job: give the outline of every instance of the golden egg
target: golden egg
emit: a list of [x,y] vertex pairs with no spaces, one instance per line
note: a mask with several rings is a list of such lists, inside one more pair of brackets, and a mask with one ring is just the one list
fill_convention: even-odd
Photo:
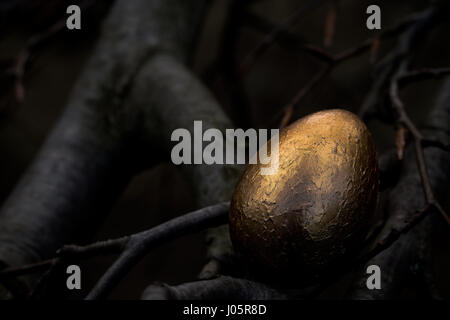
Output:
[[314,113],[299,120],[279,132],[279,162],[276,174],[262,176],[260,168],[265,164],[252,164],[247,166],[233,194],[230,211],[230,235],[236,252],[250,266],[255,273],[261,273],[278,278],[311,280],[341,261],[359,247],[367,232],[369,222],[375,210],[378,186],[378,171],[376,149],[370,133],[364,123],[354,114],[344,110],[335,109]]

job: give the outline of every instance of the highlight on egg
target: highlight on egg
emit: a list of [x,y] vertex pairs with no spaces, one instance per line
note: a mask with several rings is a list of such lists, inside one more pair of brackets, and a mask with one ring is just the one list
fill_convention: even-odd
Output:
[[236,187],[232,198],[229,216],[230,224],[230,235],[236,252],[253,271],[275,279],[290,279],[297,278],[302,281],[311,280],[320,275],[329,268],[339,263],[358,248],[366,236],[370,220],[375,212],[379,179],[376,149],[371,134],[363,122],[354,114],[345,110],[335,109],[315,113],[298,120],[281,131],[279,137],[279,168],[275,175],[260,175],[260,164],[252,164],[248,165]]

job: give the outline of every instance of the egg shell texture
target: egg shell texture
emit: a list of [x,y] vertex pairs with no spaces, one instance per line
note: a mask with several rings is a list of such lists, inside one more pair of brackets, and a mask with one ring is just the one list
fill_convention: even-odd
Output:
[[230,207],[230,235],[237,253],[251,264],[269,272],[290,274],[299,272],[305,275],[318,274],[356,248],[363,240],[376,206],[378,183],[378,173],[376,149],[370,133],[362,121],[354,114],[344,110],[335,109],[318,112],[301,119],[282,130],[279,136],[279,169],[274,175],[262,175],[260,171],[261,164],[248,165],[235,190]]

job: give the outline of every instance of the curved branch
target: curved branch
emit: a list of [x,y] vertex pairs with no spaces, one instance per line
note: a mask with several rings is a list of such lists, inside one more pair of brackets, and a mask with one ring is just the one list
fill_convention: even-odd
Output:
[[206,227],[210,227],[222,224],[226,222],[228,218],[229,203],[224,203],[208,207],[174,219],[161,225],[147,231],[132,236],[124,240],[118,241],[126,241],[126,246],[125,250],[121,255],[102,277],[85,299],[91,300],[94,299],[100,299],[106,296],[109,292],[146,253],[152,248],[164,241],[167,241],[191,232],[199,231]]
[[[222,203],[200,209],[175,218],[148,230],[120,238],[97,242],[86,246],[66,245],[56,252],[58,257],[36,263],[15,268],[7,268],[0,271],[0,281],[2,281],[23,275],[41,271],[47,270],[45,277],[48,277],[55,265],[60,265],[65,259],[78,260],[96,256],[123,253],[116,263],[121,265],[134,263],[136,260],[123,262],[123,256],[138,256],[140,257],[156,246],[163,243],[180,237],[189,233],[196,232],[208,227],[212,227],[226,223],[228,219],[229,202]],[[117,284],[107,279],[109,288]],[[120,280],[120,276],[117,275],[112,278]],[[93,290],[101,291],[102,290],[107,290],[98,288]],[[113,266],[111,268],[117,271],[118,268]],[[127,270],[122,270],[121,275]],[[98,286],[101,286],[100,281]]]
[[153,284],[147,287],[142,295],[142,299],[147,300],[279,300],[286,299],[288,296],[284,293],[260,283],[244,279],[232,278],[225,275],[215,279],[186,283],[175,286],[171,286],[164,284]]

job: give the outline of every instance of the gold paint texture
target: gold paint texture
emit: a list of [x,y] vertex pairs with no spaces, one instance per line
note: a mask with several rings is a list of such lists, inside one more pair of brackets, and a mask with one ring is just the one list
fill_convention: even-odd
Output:
[[248,165],[236,188],[231,202],[230,215],[230,234],[236,251],[254,270],[277,278],[308,277],[313,278],[344,258],[361,244],[367,232],[369,222],[375,210],[378,187],[378,171],[376,149],[370,133],[364,124],[356,115],[344,110],[335,109],[315,113],[297,121],[281,131],[279,139],[279,168],[275,175],[260,175],[260,164]]

